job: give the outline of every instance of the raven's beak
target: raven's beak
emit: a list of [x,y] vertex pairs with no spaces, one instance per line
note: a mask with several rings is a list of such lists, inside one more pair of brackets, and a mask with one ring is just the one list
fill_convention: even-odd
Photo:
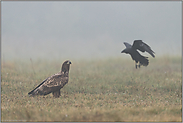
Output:
[[120,52],[123,53],[124,53],[124,49],[123,51]]

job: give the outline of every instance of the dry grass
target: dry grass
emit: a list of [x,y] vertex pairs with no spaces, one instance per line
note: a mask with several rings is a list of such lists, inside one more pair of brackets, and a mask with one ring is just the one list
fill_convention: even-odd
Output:
[[69,83],[61,90],[61,97],[56,99],[53,98],[51,94],[46,96],[29,97],[27,93],[40,83],[45,78],[59,71],[61,65],[60,61],[54,61],[50,62],[38,61],[33,62],[34,71],[31,64],[31,63],[16,61],[8,61],[3,63],[1,73],[2,71],[1,94],[1,120],[4,121],[150,121],[182,121],[182,104],[181,106],[182,96],[181,63],[181,58],[177,57],[164,57],[162,58],[150,59],[150,66],[136,70],[134,65],[130,58],[128,61],[120,58],[88,61],[84,60],[76,61],[71,60],[73,64],[71,66]]

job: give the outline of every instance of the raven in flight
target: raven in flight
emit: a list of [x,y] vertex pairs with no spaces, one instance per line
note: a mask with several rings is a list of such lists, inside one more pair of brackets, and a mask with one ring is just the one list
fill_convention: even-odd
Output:
[[[137,50],[137,49],[141,51],[141,52],[145,52],[145,51],[149,53],[152,57],[155,57],[154,53],[155,55],[155,52],[145,43],[141,41],[143,40],[134,40],[133,45],[128,44],[130,43],[124,42],[124,43],[126,47],[127,48],[120,52],[123,53],[130,54],[133,60],[135,60],[135,64],[136,70],[138,66],[140,68],[141,65],[146,66],[149,64],[149,60],[147,58],[149,57],[142,56]],[[140,63],[139,64],[139,65],[136,64]]]

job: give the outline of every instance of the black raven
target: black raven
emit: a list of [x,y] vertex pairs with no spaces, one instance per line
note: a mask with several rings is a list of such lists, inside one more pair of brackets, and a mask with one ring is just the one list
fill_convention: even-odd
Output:
[[[143,52],[145,52],[145,51],[149,53],[152,57],[155,57],[154,53],[156,53],[145,43],[141,41],[143,40],[134,40],[133,45],[128,44],[130,43],[124,42],[124,43],[126,47],[127,48],[120,52],[123,53],[130,54],[133,60],[135,60],[135,64],[136,70],[138,66],[140,68],[141,65],[146,66],[149,64],[149,60],[147,58],[149,57],[142,56],[137,50],[137,49]],[[138,63],[139,61],[139,65],[137,65]]]

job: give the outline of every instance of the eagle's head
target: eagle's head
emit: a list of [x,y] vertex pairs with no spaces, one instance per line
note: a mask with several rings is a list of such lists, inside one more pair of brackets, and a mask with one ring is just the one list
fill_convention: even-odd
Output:
[[71,64],[72,64],[70,60],[66,60],[62,65],[61,72],[65,72],[64,73],[69,71],[70,65]]
[[72,64],[70,60],[65,61],[63,64],[67,64],[68,65]]

